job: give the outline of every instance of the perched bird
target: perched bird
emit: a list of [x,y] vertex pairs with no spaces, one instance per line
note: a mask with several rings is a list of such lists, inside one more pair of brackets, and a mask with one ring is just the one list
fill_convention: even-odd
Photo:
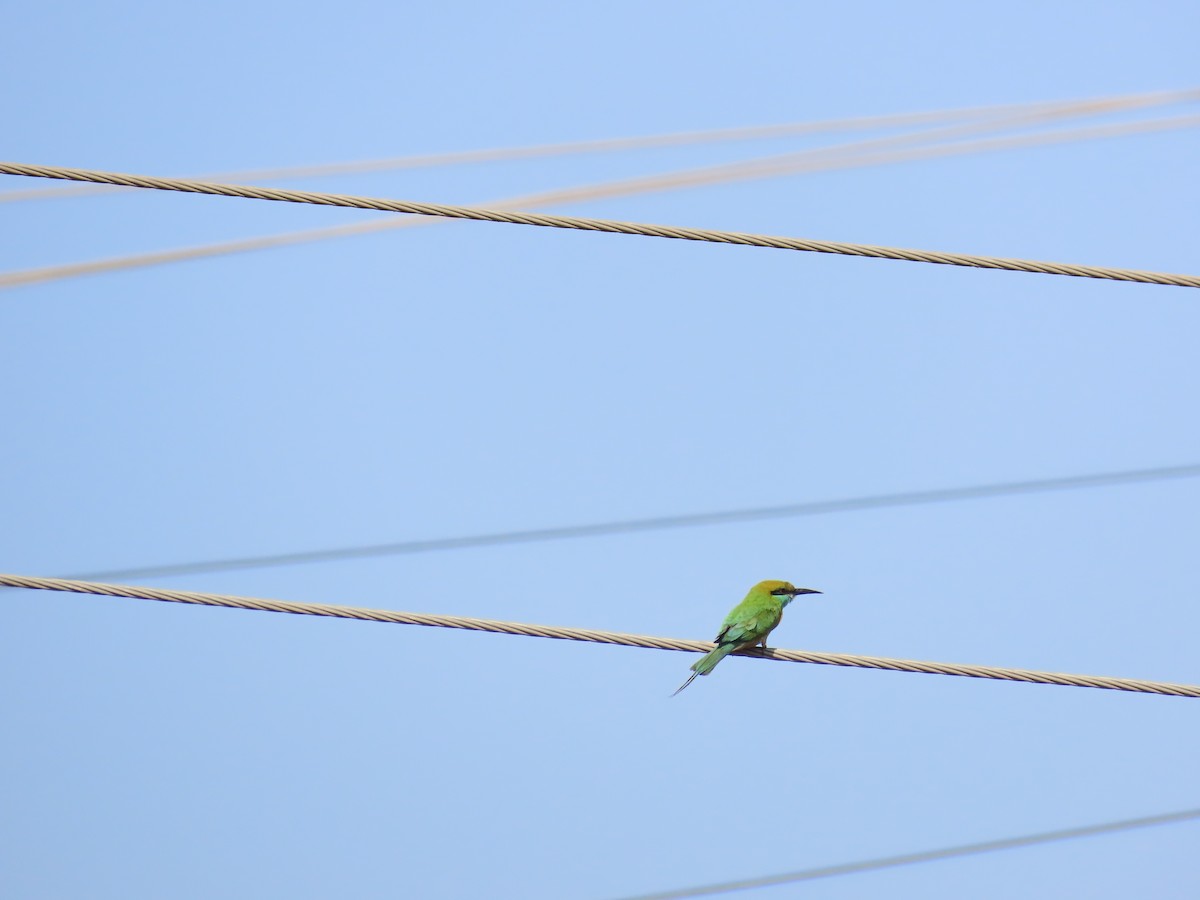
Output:
[[765,648],[768,636],[781,621],[783,609],[798,595],[822,593],[817,590],[796,587],[785,581],[767,580],[756,584],[742,601],[726,617],[715,640],[716,647],[698,660],[691,668],[693,674],[674,692],[673,697],[688,686],[699,675],[708,675],[722,659],[734,651],[760,645]]

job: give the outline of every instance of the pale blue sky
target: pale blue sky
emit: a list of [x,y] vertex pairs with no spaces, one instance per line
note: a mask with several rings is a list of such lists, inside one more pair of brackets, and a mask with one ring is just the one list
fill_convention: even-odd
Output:
[[[1196,291],[474,223],[454,224],[21,288],[0,294],[6,417],[0,472],[5,511],[1,570],[44,575],[1199,462]],[[0,672],[5,682],[0,879],[17,898],[271,896],[609,898],[1194,807],[1198,706],[1177,698],[733,660],[671,701],[691,659],[682,654],[46,593],[4,591]],[[163,175],[1183,88],[1197,85],[1195,4],[946,4],[827,6],[789,3],[236,4],[218,1],[196,9],[128,3],[23,5],[6,19],[2,158]],[[782,577],[827,593],[792,605],[772,642],[778,646],[1196,682],[1198,480],[582,540],[151,580],[165,586],[706,638],[753,581]],[[564,213],[1196,274],[1199,133],[1182,131],[576,204]],[[758,892],[760,897],[1194,897],[1199,888],[1195,823]],[[0,206],[0,272],[360,220],[374,214],[149,192]],[[407,171],[295,182],[312,189],[463,203],[844,141],[833,136]],[[0,191],[37,184],[4,177]]]

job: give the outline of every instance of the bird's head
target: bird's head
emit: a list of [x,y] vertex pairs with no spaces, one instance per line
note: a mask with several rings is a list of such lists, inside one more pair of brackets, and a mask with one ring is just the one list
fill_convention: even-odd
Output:
[[761,582],[756,586],[756,590],[764,591],[780,599],[784,606],[790,603],[796,596],[804,594],[821,594],[819,590],[804,588],[798,588],[786,581],[769,580]]

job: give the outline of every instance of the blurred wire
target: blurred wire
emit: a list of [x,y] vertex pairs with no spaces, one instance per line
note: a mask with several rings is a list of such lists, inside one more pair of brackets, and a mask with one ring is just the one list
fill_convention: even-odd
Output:
[[[1002,116],[1017,112],[1050,111],[1058,109],[1089,109],[1095,112],[1112,112],[1187,102],[1200,98],[1200,90],[1190,89],[1102,97],[1076,101],[1051,101],[833,119],[762,126],[739,127],[635,137],[590,140],[526,146],[401,156],[382,159],[230,171],[194,176],[200,180],[231,181],[257,181],[317,177],[532,158],[774,138],[808,134],[877,129]],[[0,203],[110,193],[132,189],[102,185],[75,185],[33,188],[0,192]]]
[[155,577],[291,565],[481,547],[611,535],[906,506],[1182,479],[1200,476],[1200,464],[1186,465],[899,493],[761,507],[504,532],[467,536],[407,541],[287,553],[91,571],[67,576],[82,580]]
[[1200,808],[1177,812],[1041,833],[896,856],[878,858],[775,875],[626,897],[620,900],[676,900],[801,882],[999,851],[1162,825],[1182,823],[1200,818]]

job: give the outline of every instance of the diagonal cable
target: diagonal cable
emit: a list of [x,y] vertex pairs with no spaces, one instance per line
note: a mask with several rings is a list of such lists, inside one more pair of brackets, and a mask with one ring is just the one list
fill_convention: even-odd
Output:
[[627,897],[621,900],[678,900],[809,881],[1020,848],[1042,844],[1114,833],[1156,826],[1189,822],[1200,818],[1200,808],[1117,821],[938,849],[808,869],[768,876],[658,892]]
[[1090,278],[1181,287],[1200,288],[1200,276],[1097,266],[944,252],[851,243],[568,216],[560,216],[466,206],[204,182],[5,161],[0,164],[0,173],[110,184],[218,196],[370,210],[519,225],[757,247],[1000,270]]
[[74,573],[69,578],[85,580],[157,577],[357,559],[461,549],[613,535],[908,506],[1194,478],[1200,476],[1200,464],[1176,466],[897,493],[688,514],[431,539],[403,541],[276,554],[215,559]]
[[[0,585],[14,587],[133,598],[198,605],[447,628],[665,650],[706,653],[715,648],[713,642],[630,634],[568,627],[540,625],[448,615],[426,614],[303,602],[100,583],[0,573]],[[738,655],[770,660],[980,678],[1200,698],[1200,685],[1188,685],[1106,676],[1080,675],[967,664],[932,662],[825,652],[753,648],[734,652]]]

